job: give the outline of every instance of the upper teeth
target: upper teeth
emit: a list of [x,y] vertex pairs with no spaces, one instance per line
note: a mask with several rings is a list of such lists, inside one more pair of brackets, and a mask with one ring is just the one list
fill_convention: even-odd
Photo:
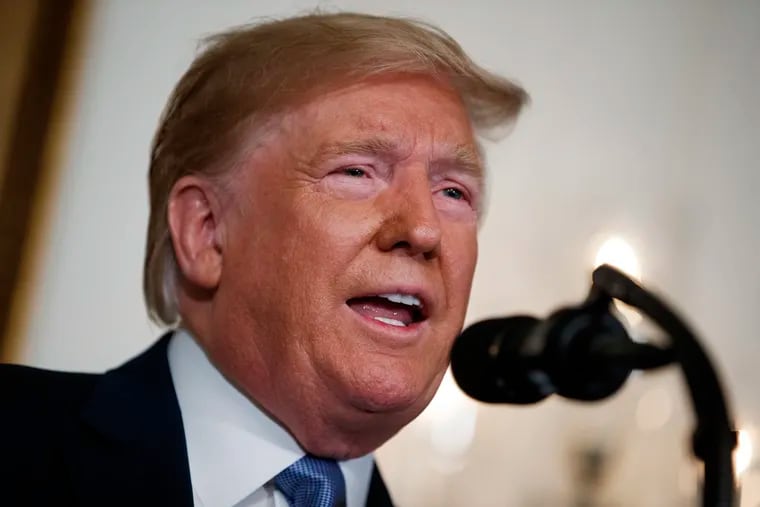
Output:
[[409,295],[394,293],[392,294],[383,294],[376,296],[382,298],[383,298],[395,303],[398,303],[410,306],[421,307],[422,305],[420,300],[416,297],[412,295]]

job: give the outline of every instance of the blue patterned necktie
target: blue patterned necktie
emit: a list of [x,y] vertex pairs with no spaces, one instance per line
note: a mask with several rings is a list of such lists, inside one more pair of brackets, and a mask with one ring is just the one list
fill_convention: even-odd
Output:
[[306,455],[278,474],[274,479],[275,485],[284,495],[287,499],[290,507],[335,507],[345,505],[345,485],[343,475],[336,461]]

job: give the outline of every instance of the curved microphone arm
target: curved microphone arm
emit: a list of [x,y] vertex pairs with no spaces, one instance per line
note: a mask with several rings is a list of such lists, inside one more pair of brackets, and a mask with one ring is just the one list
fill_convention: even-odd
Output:
[[591,297],[600,292],[636,308],[653,321],[669,335],[675,360],[681,367],[687,384],[696,418],[696,426],[693,443],[694,453],[704,464],[703,507],[733,507],[735,482],[732,455],[737,439],[729,409],[717,374],[705,351],[695,335],[683,321],[659,299],[619,271],[606,264],[593,271]]

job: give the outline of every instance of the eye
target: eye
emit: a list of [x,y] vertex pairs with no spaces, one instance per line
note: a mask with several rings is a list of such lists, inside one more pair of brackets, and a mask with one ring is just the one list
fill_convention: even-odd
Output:
[[456,200],[464,200],[465,196],[464,192],[456,188],[452,187],[449,187],[442,190],[442,191],[446,196]]
[[347,167],[342,170],[343,174],[353,177],[357,178],[361,178],[367,176],[367,171],[359,167]]

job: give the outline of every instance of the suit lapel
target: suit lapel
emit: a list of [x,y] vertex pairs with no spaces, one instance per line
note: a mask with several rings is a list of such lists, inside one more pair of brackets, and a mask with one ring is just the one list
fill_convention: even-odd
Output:
[[69,463],[77,490],[79,505],[154,505],[193,506],[192,493],[182,420],[169,369],[167,357],[168,334],[146,352],[118,368],[107,372],[95,386],[92,397],[85,406],[69,452]]
[[[167,334],[143,354],[102,376],[82,412],[80,421],[70,430],[72,437],[68,443],[67,459],[77,500],[75,504],[83,506],[122,505],[168,506],[193,506],[193,500],[182,419],[168,365],[167,348],[171,335]],[[372,474],[366,507],[394,507],[376,465]]]
[[376,465],[373,468],[366,506],[367,507],[393,507],[392,501],[382,478]]

